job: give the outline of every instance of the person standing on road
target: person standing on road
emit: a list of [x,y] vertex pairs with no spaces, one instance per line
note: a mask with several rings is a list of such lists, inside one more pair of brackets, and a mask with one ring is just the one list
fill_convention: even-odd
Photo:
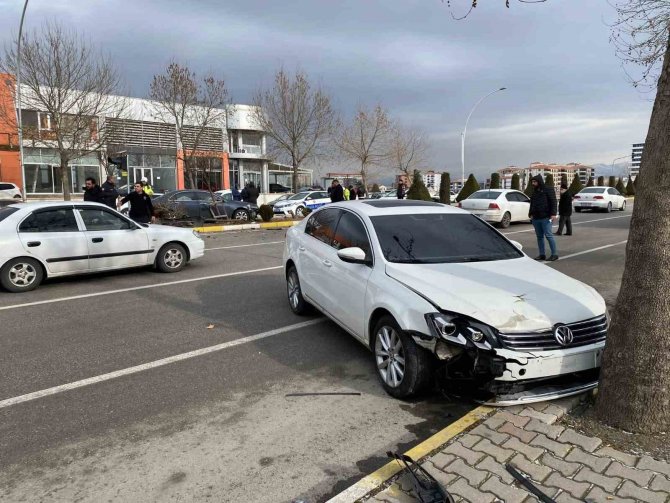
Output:
[[240,192],[238,189],[237,184],[234,184],[231,193],[232,191],[232,197],[233,201],[241,201],[242,199]]
[[116,202],[119,196],[116,186],[114,176],[110,175],[106,178],[106,182],[101,185],[101,191],[100,202],[113,209],[117,208],[116,207]]
[[344,191],[338,180],[334,179],[331,185],[331,190],[330,194],[331,202],[335,203],[336,202],[340,202],[345,200],[344,195]]
[[84,201],[91,202],[102,203],[102,192],[101,188],[97,184],[95,178],[89,177],[85,179],[84,196]]
[[243,190],[241,194],[242,200],[243,202],[247,202],[252,204],[256,204],[259,196],[259,190],[255,186],[253,182],[249,182],[249,183]]
[[358,197],[356,188],[352,185],[350,185],[348,189],[349,189],[349,200],[356,200]]
[[122,198],[117,207],[119,207],[127,202],[130,202],[129,217],[136,222],[143,223],[155,222],[153,205],[150,196],[145,193],[142,183],[138,182],[134,184],[134,191]]
[[547,260],[545,250],[545,238],[549,242],[551,254],[548,260],[553,261],[558,260],[556,245],[552,231],[552,224],[556,219],[556,197],[553,187],[546,187],[543,179],[541,175],[537,175],[530,180],[534,189],[531,197],[529,215],[535,231],[537,239],[539,254],[535,259],[538,260]]
[[141,180],[141,184],[143,188],[144,193],[148,195],[150,197],[154,195],[154,191],[152,187],[149,183],[147,178],[145,177],[144,176]]
[[562,184],[560,188],[559,211],[559,225],[558,230],[554,235],[562,235],[563,233],[564,225],[566,230],[565,235],[570,237],[572,234],[572,225],[571,221],[573,196],[566,184]]
[[343,192],[344,200],[346,201],[350,200],[350,191],[345,185],[343,188]]
[[396,196],[397,194],[397,199],[404,199],[405,197],[405,186],[403,182],[399,182],[397,189]]

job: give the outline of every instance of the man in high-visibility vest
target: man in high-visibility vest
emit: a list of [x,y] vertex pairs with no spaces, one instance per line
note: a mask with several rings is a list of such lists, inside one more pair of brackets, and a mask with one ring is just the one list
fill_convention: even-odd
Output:
[[144,193],[150,197],[154,195],[154,193],[153,189],[149,183],[148,184],[148,179],[144,176],[141,180],[142,185]]
[[344,200],[347,201],[350,199],[350,191],[344,184],[343,186]]

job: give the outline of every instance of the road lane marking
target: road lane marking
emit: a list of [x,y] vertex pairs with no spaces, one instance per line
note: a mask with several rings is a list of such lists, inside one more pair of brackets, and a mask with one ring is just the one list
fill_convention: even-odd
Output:
[[559,257],[559,260],[563,260],[586,254],[621,245],[627,243],[628,240],[625,240],[618,242],[598,247],[571,254],[564,256]]
[[1,306],[0,311],[41,305],[95,297],[107,295],[111,295],[133,291],[176,285],[222,278],[238,276],[282,269],[283,266],[270,267],[220,274],[188,279],[164,282],[113,290],[71,296],[45,300],[11,305],[7,306]]
[[[617,216],[598,219],[578,222],[573,222],[572,224],[573,226],[596,222],[599,222],[608,220],[624,218],[628,218],[632,217],[632,214],[626,214],[628,215]],[[528,232],[534,232],[534,228],[529,228],[531,229],[526,229],[517,231],[509,232],[504,232],[503,235],[509,235]],[[557,228],[559,225],[553,225],[552,228]]]
[[205,248],[205,251],[221,250],[241,248],[247,247],[258,246],[266,245],[281,244],[285,243],[285,241],[274,241],[270,242],[258,243],[251,244],[239,245],[227,246],[219,247]]
[[100,375],[22,395],[0,401],[0,409],[83,387],[152,369],[230,348],[288,332],[312,326],[324,322],[327,318],[319,318],[287,326],[220,344],[199,349],[142,364]]

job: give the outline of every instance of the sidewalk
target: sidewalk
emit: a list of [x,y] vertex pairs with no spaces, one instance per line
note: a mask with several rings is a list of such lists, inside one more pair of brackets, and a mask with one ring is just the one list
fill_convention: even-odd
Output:
[[[582,435],[575,431],[555,424],[579,399],[572,399],[495,410],[471,429],[456,437],[422,460],[422,466],[447,488],[457,501],[518,503],[537,501],[505,470],[504,463],[510,463],[529,476],[538,488],[558,502],[564,503],[584,501],[595,502],[618,502],[639,501],[657,503],[670,502],[670,464],[644,456],[640,457],[618,451],[602,443],[600,439]],[[411,486],[402,475],[357,501],[396,503],[412,503],[419,501],[411,496]]]

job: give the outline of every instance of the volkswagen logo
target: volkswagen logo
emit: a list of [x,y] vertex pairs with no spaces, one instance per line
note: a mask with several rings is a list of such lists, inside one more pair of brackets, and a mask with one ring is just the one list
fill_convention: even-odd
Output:
[[554,336],[557,342],[562,346],[568,346],[573,343],[574,337],[573,332],[568,326],[564,325],[557,325],[554,329]]

